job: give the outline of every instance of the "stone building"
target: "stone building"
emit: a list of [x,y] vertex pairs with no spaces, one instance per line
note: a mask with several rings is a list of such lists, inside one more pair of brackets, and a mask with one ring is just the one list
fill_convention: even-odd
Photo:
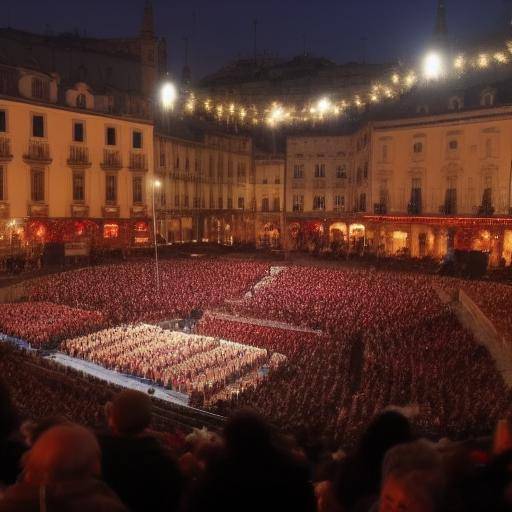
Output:
[[19,245],[80,241],[88,246],[127,247],[148,243],[151,239],[147,208],[153,165],[153,125],[150,120],[105,113],[103,95],[96,95],[87,84],[80,82],[66,88],[56,73],[49,74],[29,69],[0,66],[0,76],[9,78],[0,83],[0,243],[4,251],[12,249],[13,240]]

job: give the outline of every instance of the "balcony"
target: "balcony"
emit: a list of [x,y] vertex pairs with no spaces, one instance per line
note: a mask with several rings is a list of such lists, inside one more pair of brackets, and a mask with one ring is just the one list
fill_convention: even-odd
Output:
[[130,216],[133,218],[143,218],[147,217],[147,209],[146,205],[133,205],[130,210]]
[[10,212],[9,205],[7,202],[0,202],[0,219],[8,219],[10,215],[9,216]]
[[47,204],[32,204],[28,205],[28,216],[31,217],[48,217],[49,213],[49,208]]
[[69,149],[69,156],[67,162],[70,167],[87,168],[91,166],[91,163],[89,157],[89,151],[87,147],[83,146],[75,145],[71,145]]
[[422,211],[421,204],[418,204],[413,202],[409,202],[407,206],[407,213],[410,215],[421,215]]
[[386,215],[387,213],[387,205],[383,203],[374,203],[374,213],[378,215]]
[[47,142],[31,140],[28,145],[27,152],[22,156],[25,160],[31,163],[48,164],[52,162],[49,145]]
[[4,136],[0,137],[0,162],[4,162],[9,161],[12,159],[10,140],[8,137]]
[[103,160],[100,167],[104,170],[118,170],[122,168],[122,161],[121,154],[119,150],[105,148],[103,152]]
[[102,213],[104,218],[119,218],[120,214],[120,207],[117,205],[104,205],[102,209]]
[[135,171],[146,171],[147,169],[146,155],[144,153],[132,152],[130,155],[129,169]]
[[71,204],[71,216],[77,218],[82,218],[89,217],[89,206],[88,206],[84,204]]

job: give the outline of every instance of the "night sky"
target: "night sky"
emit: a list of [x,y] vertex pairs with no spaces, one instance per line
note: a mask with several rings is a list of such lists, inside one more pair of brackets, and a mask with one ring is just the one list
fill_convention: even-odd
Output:
[[[327,57],[339,63],[364,58],[369,62],[394,61],[417,54],[426,43],[433,30],[437,0],[187,0],[154,0],[157,33],[167,38],[171,71],[178,74],[184,62],[184,36],[190,39],[190,60],[194,80],[213,71],[234,58],[253,54],[253,20],[258,18],[258,50],[289,57],[303,53],[305,47],[311,55]],[[64,0],[2,0],[4,18],[0,22],[4,27],[10,22],[11,27],[40,32],[86,31],[87,35],[99,37],[116,37],[132,35],[138,31],[144,2],[140,0],[90,0],[83,2]],[[453,39],[461,41],[491,33],[506,26],[512,4],[510,0],[446,0],[448,28]]]

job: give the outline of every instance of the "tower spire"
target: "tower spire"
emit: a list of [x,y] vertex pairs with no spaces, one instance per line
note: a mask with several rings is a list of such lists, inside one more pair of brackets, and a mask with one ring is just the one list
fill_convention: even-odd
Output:
[[154,38],[154,18],[152,2],[150,0],[146,0],[144,8],[144,11],[142,23],[140,31],[140,36],[144,38]]
[[436,22],[434,34],[438,38],[443,38],[446,36],[447,32],[446,13],[445,0],[438,0],[437,5]]

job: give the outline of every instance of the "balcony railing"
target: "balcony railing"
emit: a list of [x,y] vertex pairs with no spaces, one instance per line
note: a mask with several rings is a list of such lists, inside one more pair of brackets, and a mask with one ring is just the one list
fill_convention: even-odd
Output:
[[28,205],[28,215],[31,217],[48,217],[49,213],[49,209],[47,204],[32,204]]
[[50,148],[48,142],[38,141],[30,141],[28,146],[27,151],[24,156],[25,160],[41,162],[42,163],[49,163],[53,160],[50,155]]
[[4,136],[0,137],[0,160],[4,161],[13,159],[12,158],[10,139],[7,137]]
[[103,152],[103,160],[101,164],[102,169],[109,170],[119,170],[122,166],[122,160],[120,150],[108,149],[105,148]]
[[134,152],[130,153],[130,161],[129,168],[132,170],[144,171],[147,170],[146,155],[143,153],[139,153]]
[[70,145],[69,152],[68,165],[72,166],[87,167],[91,165],[89,157],[89,151],[87,147],[75,145]]
[[379,215],[383,215],[387,214],[387,205],[383,203],[374,203],[374,213]]
[[103,217],[106,218],[118,218],[120,215],[120,207],[117,205],[104,205],[102,209]]

